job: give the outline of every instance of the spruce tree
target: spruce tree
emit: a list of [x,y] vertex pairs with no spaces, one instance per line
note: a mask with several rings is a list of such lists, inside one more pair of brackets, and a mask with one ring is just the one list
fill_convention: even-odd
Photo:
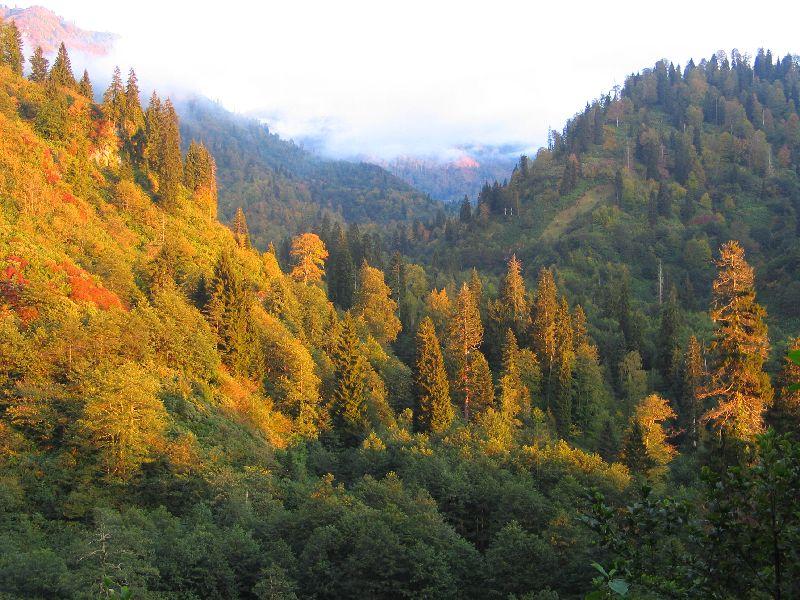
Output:
[[203,310],[217,335],[219,348],[226,361],[237,373],[246,374],[251,364],[251,351],[249,321],[251,294],[235,260],[233,252],[223,250],[215,266],[213,276],[208,286],[208,301]]
[[332,247],[330,265],[328,271],[328,290],[331,301],[339,308],[347,310],[352,306],[355,292],[355,267],[350,250],[348,240],[342,227],[337,224],[334,236],[334,242]]
[[49,66],[49,62],[45,56],[41,46],[37,46],[33,54],[30,59],[30,63],[31,71],[29,76],[30,80],[39,83],[43,82],[47,79]]
[[531,333],[533,348],[540,362],[542,371],[542,388],[544,395],[545,407],[549,408],[551,386],[551,382],[556,371],[556,353],[557,349],[556,340],[556,323],[557,313],[559,308],[555,283],[552,272],[548,269],[542,269],[539,274],[539,278],[535,297]]
[[[162,139],[161,131],[162,131],[161,123],[162,103],[156,91],[153,91],[148,107],[145,114],[146,140],[144,155],[146,162],[148,168],[156,174],[160,172],[162,161],[161,143]],[[119,89],[121,90],[122,85],[120,76],[119,83]]]
[[131,67],[124,91],[124,105],[122,113],[124,127],[128,136],[132,137],[141,129],[145,128],[144,115],[141,107],[140,94],[137,77],[134,70]]
[[450,397],[449,384],[440,345],[432,320],[427,317],[420,324],[416,339],[417,353],[416,366],[417,422],[421,430],[439,434],[444,433],[449,427],[454,417],[454,410]]
[[249,232],[245,216],[241,206],[237,208],[233,221],[232,228],[234,238],[240,247],[249,248],[251,247],[250,241]]
[[66,47],[62,41],[59,47],[55,61],[49,75],[49,79],[57,85],[72,88],[76,88],[76,83],[69,56]]
[[764,428],[763,416],[772,401],[773,391],[768,377],[762,368],[770,350],[767,328],[764,322],[766,311],[756,301],[754,272],[745,259],[743,250],[737,241],[732,241],[723,245],[717,262],[718,275],[713,284],[710,316],[716,327],[715,337],[710,346],[713,362],[709,385],[703,396],[714,400],[716,405],[703,416],[704,421],[710,422],[720,433],[723,445],[727,438],[740,441],[752,441]]
[[24,62],[22,38],[19,30],[14,20],[6,24],[0,24],[0,63],[8,65],[15,74],[22,75]]
[[334,387],[331,402],[332,415],[335,427],[341,438],[348,445],[357,445],[368,432],[369,422],[367,411],[366,391],[368,368],[367,360],[362,351],[356,331],[356,324],[350,315],[346,315],[341,324],[340,331],[331,353]]
[[459,213],[459,219],[461,223],[467,224],[472,221],[472,209],[471,204],[469,198],[465,195],[461,203]]
[[516,337],[511,329],[507,329],[503,346],[502,375],[500,379],[500,406],[502,414],[511,421],[516,420],[518,416],[530,414],[530,398],[529,391],[523,382],[519,362],[520,351]]
[[121,125],[125,111],[125,94],[119,67],[115,67],[113,71],[112,78],[108,88],[104,93],[102,106],[105,114],[113,123],[119,127]]
[[180,146],[181,140],[177,114],[169,97],[165,102],[160,117],[160,130],[161,140],[160,147],[159,190],[162,202],[167,207],[176,207],[180,191],[180,187],[183,177],[183,166]]
[[656,362],[658,370],[665,382],[669,383],[677,365],[673,364],[674,351],[679,344],[680,318],[680,312],[676,287],[673,286],[661,311],[660,323],[658,337]]
[[684,432],[687,445],[696,449],[700,440],[699,420],[703,412],[703,405],[701,397],[704,375],[702,357],[702,347],[695,336],[691,336],[688,342],[678,370],[676,395],[677,397],[679,425]]
[[83,75],[78,85],[78,89],[79,93],[90,101],[94,101],[94,94],[93,89],[89,75],[87,70],[84,70]]

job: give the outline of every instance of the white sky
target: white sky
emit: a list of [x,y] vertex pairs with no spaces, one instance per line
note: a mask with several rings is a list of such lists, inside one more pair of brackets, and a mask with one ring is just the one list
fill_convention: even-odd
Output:
[[[800,2],[749,3],[688,1],[658,2],[548,2],[496,0],[471,1],[306,1],[220,2],[153,0],[120,3],[107,0],[37,0],[45,6],[86,29],[116,32],[121,37],[113,58],[124,70],[133,65],[144,84],[156,84],[160,90],[196,90],[239,112],[257,111],[266,116],[274,129],[287,137],[313,134],[325,128],[330,153],[344,155],[364,153],[379,156],[438,153],[461,143],[544,145],[548,125],[557,129],[590,99],[624,81],[625,76],[665,57],[683,65],[690,56],[697,61],[721,48],[752,54],[762,45],[779,54],[800,53]],[[93,73],[94,79],[105,79],[105,74]]]

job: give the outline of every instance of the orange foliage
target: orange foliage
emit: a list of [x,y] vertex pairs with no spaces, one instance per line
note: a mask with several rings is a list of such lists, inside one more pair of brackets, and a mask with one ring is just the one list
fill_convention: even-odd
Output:
[[71,288],[70,295],[71,299],[77,301],[84,301],[92,303],[102,310],[109,310],[113,308],[120,309],[124,309],[123,303],[115,293],[94,282],[90,275],[86,271],[65,262],[58,266],[67,276]]

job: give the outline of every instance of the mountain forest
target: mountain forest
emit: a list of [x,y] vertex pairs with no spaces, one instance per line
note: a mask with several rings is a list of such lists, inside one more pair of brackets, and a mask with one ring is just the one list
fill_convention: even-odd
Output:
[[522,156],[506,182],[487,182],[477,197],[447,205],[376,166],[320,159],[260,125],[202,99],[176,101],[140,90],[136,73],[114,71],[108,89],[94,89],[89,73],[75,74],[64,43],[53,57],[39,48],[27,57],[15,23],[0,22],[0,598],[256,599],[425,598],[525,599],[800,598],[800,76],[800,58],[720,52],[684,67],[662,60],[580,110],[534,157]]

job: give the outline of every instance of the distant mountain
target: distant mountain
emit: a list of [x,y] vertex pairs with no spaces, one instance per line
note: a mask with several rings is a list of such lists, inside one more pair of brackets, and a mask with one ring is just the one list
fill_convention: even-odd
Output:
[[510,177],[522,151],[518,148],[505,146],[484,146],[470,145],[460,147],[455,150],[452,157],[424,157],[407,155],[397,157],[391,160],[371,160],[406,182],[437,199],[449,202],[460,201],[465,195],[474,200],[485,182],[504,181]]
[[40,45],[46,53],[55,52],[62,40],[69,49],[96,56],[100,56],[108,54],[118,36],[112,33],[91,31],[82,29],[45,8],[40,6],[35,6],[27,8],[11,8],[0,4],[0,16],[3,20],[14,21],[22,33],[25,42],[30,49]]
[[181,120],[181,132],[185,145],[193,139],[204,142],[217,161],[219,184],[219,206],[222,219],[230,220],[238,207],[242,207],[248,221],[251,236],[255,244],[262,247],[283,237],[315,226],[327,215],[331,218],[354,223],[373,223],[383,225],[433,217],[442,205],[378,165],[361,162],[324,159],[291,142],[282,139],[257,120],[232,113],[205,98],[198,97],[176,104]]

